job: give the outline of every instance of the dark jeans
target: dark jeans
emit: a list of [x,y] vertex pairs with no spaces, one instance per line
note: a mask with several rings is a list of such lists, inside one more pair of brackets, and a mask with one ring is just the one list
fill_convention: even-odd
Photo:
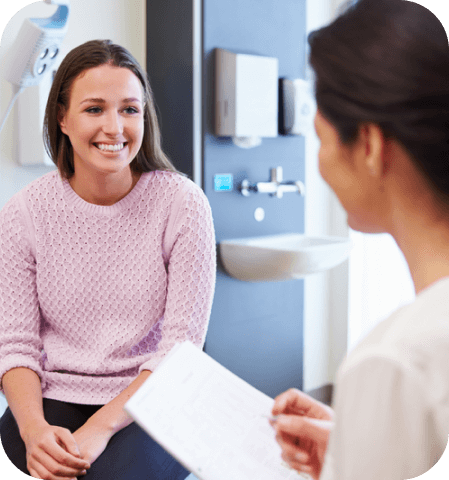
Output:
[[[160,446],[150,437],[134,422],[113,436],[105,450],[91,466],[86,475],[78,478],[84,480],[184,480],[190,473],[178,463]],[[68,403],[44,398],[43,403],[45,419],[49,424],[69,429],[72,433],[82,426],[102,405],[84,405]],[[0,432],[2,444],[7,456],[18,469],[29,475],[26,465],[26,448],[20,436],[17,424],[8,406],[4,414],[0,419]]]

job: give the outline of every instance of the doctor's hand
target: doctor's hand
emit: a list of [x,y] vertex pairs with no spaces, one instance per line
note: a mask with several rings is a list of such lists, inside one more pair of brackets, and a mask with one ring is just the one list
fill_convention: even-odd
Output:
[[26,447],[27,468],[31,476],[35,478],[51,480],[73,480],[78,476],[83,475],[85,470],[90,468],[90,464],[81,458],[77,443],[69,430],[61,427],[51,425],[46,422],[44,422],[29,428],[21,435]]
[[282,449],[282,458],[295,470],[311,475],[315,479],[319,479],[328,443],[329,435],[333,425],[333,410],[329,407],[296,389],[290,389],[275,398],[275,402],[272,411],[273,416],[278,416],[276,420],[270,422],[276,432],[276,439]]

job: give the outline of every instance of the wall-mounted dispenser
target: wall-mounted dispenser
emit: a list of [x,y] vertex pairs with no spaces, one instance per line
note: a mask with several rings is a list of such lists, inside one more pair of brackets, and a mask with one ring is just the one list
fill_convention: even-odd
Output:
[[[60,48],[68,27],[70,0],[43,0],[48,4],[58,5],[57,10],[49,18],[26,18],[13,44],[5,56],[5,60],[2,72],[4,78],[13,84],[14,94],[8,107],[0,122],[0,132],[3,127],[16,99],[20,98],[17,118],[19,162],[22,165],[45,164],[53,164],[46,154],[42,140],[42,126],[45,107],[52,80],[52,75],[61,59]],[[29,89],[19,96],[24,89]]]
[[234,143],[243,148],[247,148],[259,145],[262,137],[276,137],[278,133],[278,58],[233,53],[222,49],[215,49],[216,85],[215,132],[217,136],[229,136],[233,138]]
[[302,79],[288,80],[290,79],[280,79],[280,96],[281,100],[280,111],[280,132],[285,135],[305,135],[313,129],[313,123],[316,111],[316,104],[312,89],[311,83]]
[[44,146],[43,139],[43,126],[46,106],[54,75],[60,62],[53,64],[50,71],[42,80],[40,84],[26,89],[22,92],[17,101],[17,107],[14,125],[15,125],[17,142],[17,159],[19,164],[23,166],[41,165],[54,166],[53,162],[49,156]]

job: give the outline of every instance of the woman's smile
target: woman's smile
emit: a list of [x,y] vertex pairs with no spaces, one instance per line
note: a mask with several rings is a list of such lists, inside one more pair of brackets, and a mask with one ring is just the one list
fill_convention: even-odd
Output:
[[103,143],[93,143],[94,146],[104,154],[114,154],[116,155],[122,153],[122,152],[128,144],[127,142],[124,142],[120,143],[113,144]]

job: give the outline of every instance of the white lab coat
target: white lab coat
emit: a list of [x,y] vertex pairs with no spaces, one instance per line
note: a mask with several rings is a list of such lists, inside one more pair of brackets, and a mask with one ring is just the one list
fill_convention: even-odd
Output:
[[334,405],[336,423],[330,437],[329,446],[320,480],[401,480],[414,478],[429,470],[441,457],[448,442],[449,426],[449,278],[444,278],[420,292],[413,303],[402,308],[377,326],[348,356],[340,368],[337,377]]

